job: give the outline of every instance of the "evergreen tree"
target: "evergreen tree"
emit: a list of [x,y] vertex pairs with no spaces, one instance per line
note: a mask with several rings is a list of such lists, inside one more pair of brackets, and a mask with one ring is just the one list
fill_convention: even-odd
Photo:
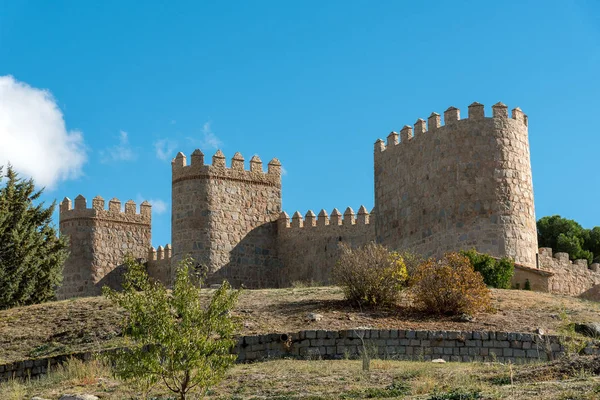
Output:
[[580,224],[573,220],[567,219],[558,215],[542,217],[537,221],[538,243],[539,247],[548,247],[552,248],[554,252],[565,252],[569,254],[571,260],[580,259],[586,259],[590,264],[596,255],[596,261],[600,255],[600,227],[596,227],[592,230],[583,228]]
[[35,204],[44,190],[36,191],[33,179],[21,179],[9,164],[5,176],[0,166],[0,178],[5,177],[4,185],[0,186],[0,309],[21,305],[32,304],[54,299],[56,289],[62,279],[62,270],[64,262],[68,256],[66,239],[57,237],[57,232],[51,225],[52,214],[56,206],[55,201],[47,209],[42,202]]

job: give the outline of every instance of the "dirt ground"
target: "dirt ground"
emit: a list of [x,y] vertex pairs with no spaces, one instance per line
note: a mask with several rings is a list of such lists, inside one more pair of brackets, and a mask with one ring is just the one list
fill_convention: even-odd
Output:
[[[305,329],[319,329],[338,330],[362,327],[397,329],[503,331],[532,332],[539,328],[553,334],[564,322],[565,318],[572,322],[600,321],[600,304],[575,298],[520,290],[492,290],[493,304],[496,312],[476,315],[471,322],[459,322],[450,317],[431,316],[414,309],[406,298],[397,308],[382,310],[364,310],[353,308],[344,301],[341,290],[336,287],[309,287],[299,288],[252,290],[244,290],[234,312],[243,322],[242,335],[276,332],[290,333]],[[0,311],[0,363],[72,352],[94,350],[122,345],[120,322],[125,315],[102,296],[61,301]],[[322,319],[318,321],[307,321],[307,313],[321,313]],[[212,291],[208,288],[203,295],[207,298]]]

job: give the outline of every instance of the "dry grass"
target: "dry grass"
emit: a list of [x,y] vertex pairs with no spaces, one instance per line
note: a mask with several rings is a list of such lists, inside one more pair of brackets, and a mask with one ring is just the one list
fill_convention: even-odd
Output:
[[[555,400],[578,399],[597,399],[600,395],[600,379],[584,371],[574,371],[562,380],[535,379],[531,380],[515,379],[515,383],[511,385],[510,372],[516,377],[529,371],[532,366],[514,366],[485,363],[454,363],[442,364],[380,360],[373,360],[370,373],[361,372],[361,361],[310,361],[277,360],[260,363],[237,365],[228,374],[222,383],[209,391],[207,399],[350,399],[402,397],[412,399],[431,399],[434,394],[462,394],[464,400],[476,397],[464,397],[477,394],[483,399],[542,399]],[[129,384],[114,379],[104,365],[96,361],[84,364],[72,361],[59,372],[38,380],[23,382],[11,382],[0,384],[0,399],[23,399],[38,396],[55,400],[65,393],[89,393],[106,400],[143,398],[140,391]],[[166,399],[170,392],[159,386],[153,390],[150,397]],[[449,399],[458,397],[444,397]]]
[[[450,318],[433,317],[414,311],[405,299],[397,308],[376,311],[355,309],[344,302],[341,290],[335,287],[309,287],[244,291],[235,312],[245,322],[241,334],[252,334],[272,332],[293,332],[305,329],[324,329],[337,330],[365,326],[376,328],[448,330],[489,330],[531,332],[540,327],[551,333],[556,332],[562,322],[558,315],[564,311],[572,322],[597,321],[600,304],[570,297],[525,291],[492,289],[492,305],[497,311],[493,313],[479,314],[472,322],[458,322]],[[119,323],[124,314],[101,297],[61,301],[0,311],[0,363],[79,351],[91,351],[123,344]],[[321,321],[307,322],[305,318],[310,311],[324,315]],[[212,290],[207,289],[204,295],[208,298]]]

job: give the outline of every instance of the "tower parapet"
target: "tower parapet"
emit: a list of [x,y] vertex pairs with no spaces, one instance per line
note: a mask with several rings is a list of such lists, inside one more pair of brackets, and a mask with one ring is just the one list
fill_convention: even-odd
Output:
[[483,104],[474,103],[469,106],[468,118],[461,119],[459,108],[451,107],[444,112],[444,126],[438,113],[432,113],[425,128],[423,119],[416,120],[414,131],[419,133],[411,136],[412,128],[407,126],[401,131],[399,143],[385,146],[380,139],[375,144],[375,206],[378,211],[376,222],[376,236],[383,244],[396,249],[409,248],[426,256],[441,256],[445,251],[473,248],[497,256],[509,256],[525,266],[535,266],[537,242],[527,124],[527,116],[518,108],[513,109],[510,118],[506,104],[498,103],[492,107],[492,117],[486,117]]
[[276,284],[275,270],[277,266],[276,231],[276,221],[281,209],[281,163],[275,158],[268,163],[267,171],[263,171],[262,159],[255,155],[249,160],[249,169],[245,169],[245,160],[241,153],[235,153],[228,168],[224,153],[219,150],[213,156],[211,165],[204,165],[204,156],[200,150],[195,150],[188,165],[186,156],[179,152],[172,163],[172,227],[173,263],[187,254],[191,255],[199,266],[208,271],[208,284],[225,278],[235,285],[243,284],[248,287],[262,287]]
[[59,223],[61,234],[69,236],[70,256],[65,262],[63,283],[58,292],[58,298],[95,295],[99,294],[102,286],[119,287],[122,279],[121,271],[116,269],[122,264],[125,255],[129,254],[137,258],[145,258],[151,239],[151,205],[147,202],[142,202],[138,213],[136,204],[131,200],[126,202],[122,212],[120,200],[114,198],[110,201],[106,210],[103,197],[97,196],[92,200],[92,207],[88,209],[86,198],[80,195],[75,198],[74,208],[70,199],[66,197],[59,205]]

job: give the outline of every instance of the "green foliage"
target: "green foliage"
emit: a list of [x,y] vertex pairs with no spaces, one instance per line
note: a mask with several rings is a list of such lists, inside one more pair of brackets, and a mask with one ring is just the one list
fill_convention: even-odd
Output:
[[410,386],[406,383],[397,381],[385,387],[381,388],[356,389],[341,394],[339,399],[352,399],[356,398],[361,399],[384,398],[394,398],[403,397],[410,393]]
[[480,399],[482,398],[480,390],[472,390],[454,389],[448,392],[438,392],[431,395],[427,400],[465,400]]
[[571,319],[568,312],[564,307],[559,312],[558,316],[561,322],[557,329],[560,342],[564,350],[564,356],[568,358],[581,354],[585,348],[588,342],[588,339],[578,334],[575,330],[575,324]]
[[509,289],[514,270],[514,263],[510,258],[506,257],[500,259],[496,259],[488,254],[479,253],[474,249],[467,251],[461,251],[460,253],[468,258],[476,271],[482,274],[486,286],[503,289]]
[[467,257],[458,253],[446,253],[442,259],[438,261],[431,259],[421,265],[412,279],[412,290],[416,304],[421,306],[424,311],[434,314],[457,315],[464,313],[471,314],[491,309],[491,298],[489,290],[484,283],[482,275],[476,272]]
[[530,279],[526,279],[525,283],[524,284],[524,288],[522,289],[527,290],[531,290],[531,284],[529,280]]
[[127,269],[125,276],[124,289],[121,293],[104,286],[103,294],[126,310],[128,315],[124,324],[124,335],[132,341],[128,349],[114,354],[115,372],[121,378],[143,384],[148,390],[160,380],[182,400],[193,391],[204,395],[206,390],[220,381],[226,372],[234,363],[236,356],[231,354],[231,350],[236,343],[234,336],[238,324],[230,312],[237,300],[240,291],[231,290],[231,286],[226,282],[215,292],[207,305],[203,305],[200,300],[200,288],[192,274],[192,258],[186,258],[179,263],[172,293],[160,283],[150,280],[143,266],[129,256],[125,261]]
[[36,191],[33,180],[20,179],[10,164],[4,176],[0,166],[0,178],[5,177],[7,181],[0,188],[0,309],[43,302],[55,298],[56,289],[62,280],[62,269],[68,255],[66,238],[57,238],[57,232],[51,225],[52,217],[56,204],[52,203],[47,209],[42,202],[35,205],[44,190]]
[[542,217],[537,221],[538,241],[538,246],[552,248],[554,252],[564,252],[568,253],[571,260],[582,259],[588,260],[588,263],[592,263],[595,255],[597,261],[600,256],[600,227],[596,227],[591,230],[584,228],[574,220],[563,218],[558,215]]
[[333,270],[333,279],[342,289],[347,300],[358,306],[387,306],[395,304],[402,289],[406,288],[408,277],[406,267],[400,254],[396,252],[390,252],[383,246],[374,243],[370,243],[360,248],[354,249],[341,243],[341,255]]

